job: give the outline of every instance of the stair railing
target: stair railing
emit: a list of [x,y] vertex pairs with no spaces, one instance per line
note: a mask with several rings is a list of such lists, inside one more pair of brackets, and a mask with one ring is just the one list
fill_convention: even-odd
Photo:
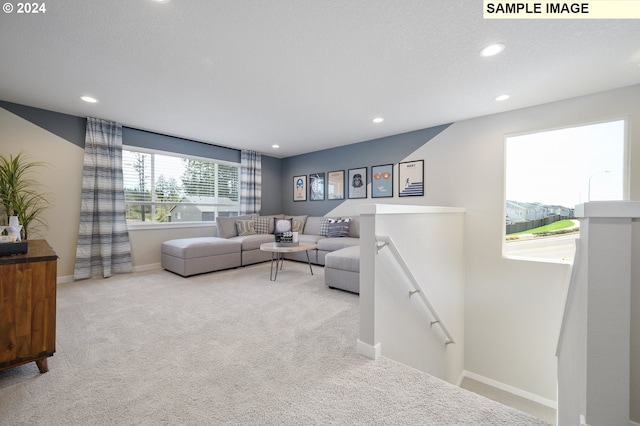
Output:
[[439,325],[446,337],[445,347],[450,344],[455,343],[454,339],[432,305],[424,291],[402,255],[390,236],[376,236],[376,253],[379,254],[384,247],[388,247],[391,251],[399,265],[414,288],[408,292],[408,297],[410,298],[417,293],[429,311],[434,320],[430,322],[430,326]]
[[580,265],[580,238],[575,238],[575,251],[572,264],[564,302],[564,308],[560,328],[556,350],[556,356],[559,356],[560,350],[568,320],[569,312],[574,302],[574,294],[577,278],[578,269]]

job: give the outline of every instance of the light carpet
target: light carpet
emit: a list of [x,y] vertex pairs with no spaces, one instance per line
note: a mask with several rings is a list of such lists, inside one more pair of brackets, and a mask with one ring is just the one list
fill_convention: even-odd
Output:
[[269,282],[269,263],[186,278],[161,270],[62,284],[58,287],[57,352],[49,361],[49,372],[41,375],[33,363],[0,372],[0,425],[210,425],[217,424],[338,425],[548,425],[544,421],[457,387],[412,368],[382,357],[374,362],[355,353],[359,320],[359,296],[325,287],[322,268],[315,266],[312,277],[306,264],[287,261],[276,282]]

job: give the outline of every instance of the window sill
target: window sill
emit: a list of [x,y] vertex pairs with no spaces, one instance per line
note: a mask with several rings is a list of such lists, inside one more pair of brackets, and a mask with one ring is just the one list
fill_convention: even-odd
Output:
[[127,225],[128,230],[133,231],[147,230],[170,229],[200,228],[215,228],[216,226],[215,222],[147,222],[128,222]]
[[566,258],[550,258],[530,257],[507,255],[503,255],[503,258],[508,260],[525,261],[543,263],[561,264],[570,265],[573,263],[573,258],[570,259]]

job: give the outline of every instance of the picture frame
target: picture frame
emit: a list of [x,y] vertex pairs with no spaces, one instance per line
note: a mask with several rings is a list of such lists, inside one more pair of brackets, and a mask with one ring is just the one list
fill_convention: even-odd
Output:
[[293,176],[293,202],[303,201],[307,201],[307,175],[301,175],[299,176]]
[[414,160],[416,161],[403,162],[399,163],[398,172],[399,179],[398,180],[399,189],[398,193],[400,197],[413,196],[424,196],[424,160]]
[[363,198],[367,198],[367,167],[348,169],[348,198],[353,199]]
[[309,175],[309,197],[310,201],[321,201],[325,199],[325,172],[320,172],[318,173],[314,173]]
[[384,164],[386,165],[371,166],[372,183],[371,188],[371,198],[382,198],[393,197],[394,193],[393,164]]
[[328,172],[327,179],[327,200],[344,200],[344,178],[345,172],[343,170]]

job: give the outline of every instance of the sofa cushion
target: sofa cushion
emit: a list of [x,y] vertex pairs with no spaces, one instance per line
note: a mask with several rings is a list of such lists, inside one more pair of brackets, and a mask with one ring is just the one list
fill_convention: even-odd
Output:
[[359,238],[360,236],[360,228],[359,224],[360,224],[359,218],[360,217],[356,216],[354,217],[350,217],[350,223],[349,236],[355,238]]
[[318,240],[317,245],[318,250],[326,251],[327,252],[331,252],[345,248],[345,247],[358,246],[360,242],[358,238],[346,237],[334,238],[326,237]]
[[230,240],[241,244],[242,251],[258,250],[261,244],[275,241],[274,234],[256,234],[254,235],[240,236],[232,237]]
[[237,232],[238,236],[243,236],[256,234],[256,232],[254,224],[254,220],[237,220],[236,222]]
[[345,237],[349,236],[350,219],[330,219],[329,221],[328,228],[327,237],[331,238],[340,237]]
[[302,243],[307,243],[316,244],[321,240],[325,239],[326,237],[321,236],[312,234],[300,234],[299,237],[299,242]]
[[193,238],[177,239],[165,241],[161,245],[161,253],[183,259],[190,259],[204,257],[214,256],[223,254],[236,253],[240,252],[241,246],[238,242],[230,240],[214,237],[197,237]]
[[236,224],[236,220],[241,220],[252,219],[257,215],[253,214],[251,215],[247,215],[231,217],[222,217],[218,216],[216,219],[216,224],[218,236],[222,238],[229,238],[238,235]]
[[359,272],[360,260],[360,249],[359,245],[341,249],[327,254],[325,258],[325,267],[342,270],[355,272]]

